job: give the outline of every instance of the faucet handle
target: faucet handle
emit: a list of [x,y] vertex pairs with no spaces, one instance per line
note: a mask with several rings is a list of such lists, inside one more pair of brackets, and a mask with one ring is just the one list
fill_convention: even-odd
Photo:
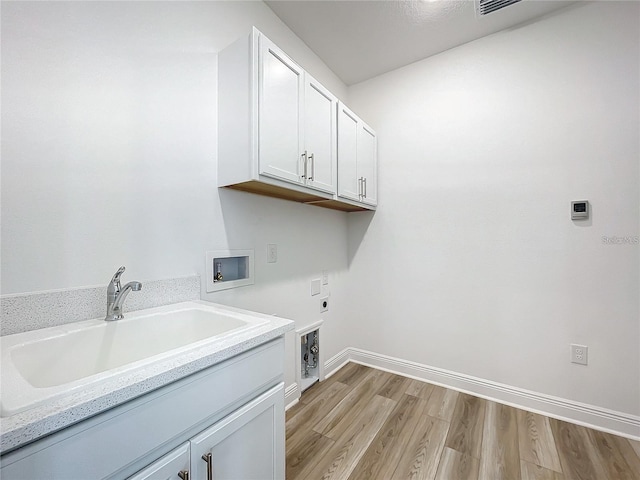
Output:
[[125,270],[125,266],[121,266],[114,275],[111,280],[110,285],[117,286],[119,290],[120,284],[120,277]]

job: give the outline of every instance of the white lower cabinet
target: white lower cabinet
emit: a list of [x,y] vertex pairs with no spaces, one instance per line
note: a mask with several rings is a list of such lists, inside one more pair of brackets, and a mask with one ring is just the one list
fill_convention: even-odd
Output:
[[283,382],[284,352],[284,337],[278,338],[250,350],[43,438],[2,455],[0,459],[0,477],[4,480],[120,480],[124,479],[185,480],[284,480],[285,451],[284,386]]
[[284,428],[284,388],[281,384],[197,436],[191,440],[191,456],[192,478],[196,480],[284,480],[285,457],[284,452],[285,443]]
[[280,384],[196,436],[186,443],[132,476],[129,480],[284,480],[284,447],[285,443],[284,430],[284,386]]
[[185,443],[168,454],[164,456],[133,476],[128,480],[189,480],[193,477],[190,476],[190,443]]

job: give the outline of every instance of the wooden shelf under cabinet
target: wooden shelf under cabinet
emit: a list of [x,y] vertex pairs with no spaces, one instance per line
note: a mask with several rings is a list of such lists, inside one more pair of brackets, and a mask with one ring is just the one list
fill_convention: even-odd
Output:
[[370,209],[356,205],[336,200],[324,198],[278,186],[264,183],[257,181],[248,181],[224,187],[231,189],[266,196],[298,202],[330,209],[347,212],[367,211]]

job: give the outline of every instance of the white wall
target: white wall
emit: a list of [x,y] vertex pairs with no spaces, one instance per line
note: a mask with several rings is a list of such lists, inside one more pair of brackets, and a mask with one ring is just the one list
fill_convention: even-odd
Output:
[[[350,218],[350,267],[353,346],[464,374],[636,415],[640,414],[639,244],[606,245],[602,236],[639,236],[640,6],[637,2],[605,2],[578,6],[543,19],[465,45],[349,88],[349,104],[378,131],[379,141],[380,206],[373,219],[363,216]],[[591,222],[571,222],[569,201],[588,199],[593,207]],[[585,367],[569,363],[569,343],[589,345],[589,365]]]
[[[309,280],[330,269],[331,309],[325,316],[325,358],[352,346],[624,412],[640,414],[638,245],[603,245],[601,236],[638,236],[639,80],[638,3],[591,4],[486,38],[347,89],[309,49],[261,2],[5,2],[2,6],[2,294],[105,284],[119,265],[127,265],[126,279],[152,280],[204,272],[204,251],[229,248],[255,248],[256,284],[204,298],[296,319],[298,328],[318,319],[317,300],[309,296]],[[381,206],[376,213],[346,214],[232,191],[219,191],[216,186],[216,53],[244,33],[254,24],[334,92],[377,129],[379,136]],[[569,221],[569,201],[587,198],[593,203],[593,220],[584,224]],[[585,368],[568,363],[568,346],[572,341],[590,346],[590,365]],[[278,243],[279,263],[265,264],[266,243]],[[288,384],[294,380],[292,335],[288,336]]]
[[[4,2],[2,12],[2,294],[106,284],[119,265],[127,265],[126,280],[152,280],[204,273],[205,250],[255,248],[256,285],[205,298],[295,319],[299,328],[320,318],[318,297],[310,298],[309,279],[320,277],[321,269],[329,269],[333,299],[339,305],[342,280],[347,267],[347,214],[216,188],[217,124],[217,52],[256,26],[342,99],[347,87],[261,2]],[[325,315],[326,331],[328,357],[344,348],[334,308]],[[278,243],[279,263],[266,265],[266,243]],[[293,334],[289,336],[287,381],[293,382]]]

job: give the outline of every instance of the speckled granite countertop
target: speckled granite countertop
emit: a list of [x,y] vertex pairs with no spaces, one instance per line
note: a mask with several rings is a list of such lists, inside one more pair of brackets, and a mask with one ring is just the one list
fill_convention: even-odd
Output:
[[[294,323],[289,320],[207,302],[195,301],[138,311],[131,317],[167,312],[174,308],[187,308],[203,306],[223,313],[227,312],[234,316],[251,318],[255,322],[253,326],[179,348],[149,363],[132,367],[128,365],[105,373],[87,384],[76,385],[70,384],[68,390],[53,394],[51,398],[31,408],[0,419],[0,454],[76,423],[201,370],[221,362],[280,336],[294,328]],[[101,320],[90,320],[81,322],[2,337],[3,374],[3,397],[13,384],[5,385],[5,368],[11,346],[62,334],[72,328],[90,327]]]

